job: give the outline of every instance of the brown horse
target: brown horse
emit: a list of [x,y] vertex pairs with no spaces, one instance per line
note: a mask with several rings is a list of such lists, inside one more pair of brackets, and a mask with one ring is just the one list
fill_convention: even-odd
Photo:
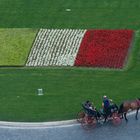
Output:
[[136,116],[138,116],[138,112],[140,108],[140,98],[138,98],[138,99],[130,101],[125,101],[120,105],[118,113],[121,115],[122,115],[122,119],[124,114],[124,116],[127,123],[128,121],[128,120],[126,116],[129,110],[136,110],[136,114],[135,117],[137,121],[138,117]]

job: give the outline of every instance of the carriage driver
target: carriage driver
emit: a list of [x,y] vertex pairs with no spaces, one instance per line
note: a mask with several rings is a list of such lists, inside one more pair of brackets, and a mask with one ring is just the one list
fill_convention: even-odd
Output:
[[105,96],[104,94],[103,99],[102,105],[104,113],[108,114],[110,112],[110,108],[112,100],[113,99],[108,99],[106,95]]

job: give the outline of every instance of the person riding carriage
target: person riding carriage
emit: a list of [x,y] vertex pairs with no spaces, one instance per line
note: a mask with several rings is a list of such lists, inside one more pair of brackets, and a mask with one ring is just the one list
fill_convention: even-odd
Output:
[[96,109],[93,104],[94,103],[91,103],[88,99],[87,101],[82,104],[82,105],[84,109],[88,115],[94,115],[95,111],[96,111]]
[[105,94],[103,97],[102,105],[103,109],[103,113],[108,116],[109,114],[110,116],[113,112],[118,110],[118,108],[116,104],[114,104],[112,99],[109,99]]
[[96,119],[97,121],[99,117],[100,119],[100,115],[96,108],[93,104],[94,103],[92,103],[88,100],[82,104],[83,109],[84,109],[86,114],[91,117],[95,117]]
[[110,109],[110,105],[112,101],[112,99],[108,99],[106,95],[105,96],[104,94],[102,103],[103,111],[106,115],[108,113]]

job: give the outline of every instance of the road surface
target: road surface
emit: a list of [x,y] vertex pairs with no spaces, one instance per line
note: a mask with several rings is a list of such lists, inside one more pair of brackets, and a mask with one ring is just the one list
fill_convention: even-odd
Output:
[[46,127],[32,127],[26,128],[21,126],[19,127],[0,126],[0,140],[136,140],[140,139],[140,114],[139,116],[139,120],[135,120],[133,115],[128,117],[129,118],[129,122],[127,124],[124,120],[121,125],[116,127],[111,124],[100,125],[98,126],[94,129],[90,131],[86,131],[82,129],[82,127],[78,124],[73,124],[56,126],[56,127],[52,126]]

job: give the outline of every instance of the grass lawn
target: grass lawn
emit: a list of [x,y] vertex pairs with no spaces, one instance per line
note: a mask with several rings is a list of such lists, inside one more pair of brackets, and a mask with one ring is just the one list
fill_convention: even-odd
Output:
[[[105,94],[112,98],[116,103],[120,104],[124,100],[128,99],[132,99],[140,97],[139,93],[140,89],[139,82],[140,84],[140,46],[140,34],[136,34],[134,46],[133,51],[132,49],[133,55],[131,56],[131,60],[127,69],[123,71],[109,70],[97,70],[90,68],[27,68],[1,68],[0,71],[0,120],[19,121],[46,121],[55,120],[70,119],[75,118],[77,113],[81,107],[81,102],[87,99],[94,101],[94,103],[99,109],[101,106],[101,100],[103,95]],[[45,95],[43,96],[37,96],[37,88],[43,88]]]
[[[48,0],[0,0],[0,27],[21,27],[25,28],[26,27],[37,28],[41,27],[50,28],[99,28],[127,28],[138,29],[140,24],[140,1],[138,0],[119,0],[115,1],[111,0],[88,0],[90,1],[84,0]],[[71,11],[67,13],[66,9],[71,9]]]
[[[88,68],[11,68],[0,68],[0,120],[17,121],[47,121],[54,120],[71,119],[76,117],[76,114],[79,110],[82,102],[87,99],[91,99],[99,109],[101,106],[101,99],[104,94],[108,95],[111,98],[118,104],[125,99],[133,99],[140,96],[140,85],[139,87],[140,79],[140,31],[140,11],[140,1],[138,0],[133,1],[129,0],[122,1],[122,0],[115,1],[109,0],[94,0],[90,1],[82,0],[71,0],[67,1],[63,0],[39,0],[0,0],[0,28],[6,27],[37,28],[43,27],[48,28],[83,28],[87,29],[91,28],[102,29],[100,28],[113,29],[122,29],[126,28],[131,29],[135,29],[136,31],[135,41],[130,58],[129,64],[124,71],[108,70],[100,70]],[[38,88],[43,88],[45,95],[40,97],[36,95]],[[28,34],[31,38],[35,36],[36,30],[31,29],[31,33]],[[32,42],[28,42],[29,48],[26,51],[24,58],[28,57],[27,54]],[[64,10],[68,8],[72,8],[69,13]],[[25,62],[20,60],[19,64],[23,64]]]
[[35,36],[37,32],[37,29],[16,29],[12,28],[14,29],[0,29],[0,65],[4,66],[15,65],[24,65],[28,55],[30,49],[34,40]]

